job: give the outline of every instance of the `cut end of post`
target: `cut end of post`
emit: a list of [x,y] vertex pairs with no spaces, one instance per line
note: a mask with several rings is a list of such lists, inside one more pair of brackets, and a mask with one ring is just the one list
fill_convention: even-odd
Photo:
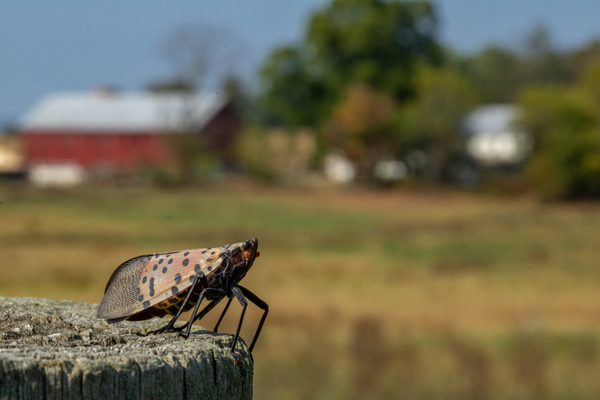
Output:
[[245,342],[238,341],[235,354],[230,353],[233,335],[215,333],[198,327],[186,341],[174,333],[146,336],[140,334],[164,326],[164,318],[140,322],[121,322],[111,325],[96,317],[98,305],[69,301],[58,302],[39,298],[12,298],[0,297],[0,399],[88,398],[107,399],[136,399],[159,398],[182,399],[252,399],[253,362]]

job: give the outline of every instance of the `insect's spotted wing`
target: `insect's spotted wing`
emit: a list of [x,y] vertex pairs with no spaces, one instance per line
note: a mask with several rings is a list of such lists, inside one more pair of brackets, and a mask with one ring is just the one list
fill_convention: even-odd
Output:
[[194,278],[198,272],[202,272],[207,275],[222,263],[224,248],[210,248],[206,249],[187,250],[169,253],[159,253],[152,257],[149,262],[142,271],[140,288],[141,289],[138,301],[142,309],[150,307],[168,298],[173,296],[191,286]]
[[196,274],[201,271],[207,275],[221,264],[226,247],[187,250],[139,256],[123,263],[112,275],[107,285],[104,297],[98,310],[97,316],[114,322],[125,319],[129,316],[145,310],[165,300],[190,287]]
[[113,320],[123,319],[132,313],[136,306],[139,295],[139,283],[143,269],[151,259],[152,255],[143,255],[129,260],[120,265],[112,274],[107,284],[104,296],[97,312],[97,317]]

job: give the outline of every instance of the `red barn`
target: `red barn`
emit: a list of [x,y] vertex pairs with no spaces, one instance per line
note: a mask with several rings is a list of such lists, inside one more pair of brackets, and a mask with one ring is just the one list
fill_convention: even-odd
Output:
[[28,170],[62,168],[66,165],[85,172],[98,168],[130,169],[137,166],[159,165],[165,163],[172,156],[166,136],[192,131],[202,136],[206,144],[216,151],[227,149],[240,127],[240,120],[225,97],[215,93],[196,95],[154,94],[148,93],[125,93],[98,91],[89,93],[69,93],[57,94],[46,97],[24,117],[20,130]]

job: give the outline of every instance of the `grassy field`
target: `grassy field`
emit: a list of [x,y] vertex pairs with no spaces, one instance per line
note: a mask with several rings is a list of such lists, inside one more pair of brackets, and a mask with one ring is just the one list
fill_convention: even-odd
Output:
[[[258,236],[261,256],[242,283],[270,304],[270,315],[256,349],[255,397],[259,399],[432,399],[548,399],[599,398],[600,337],[597,333],[600,322],[600,203],[544,205],[531,200],[484,198],[466,194],[279,189],[240,184],[192,190],[117,190],[38,191],[22,187],[0,186],[0,296],[32,296],[100,302],[108,276],[123,260],[152,252],[216,246]],[[252,335],[261,312],[252,309],[241,333],[248,340]],[[238,314],[232,309],[222,330],[233,330]],[[201,323],[211,328],[217,313]]]

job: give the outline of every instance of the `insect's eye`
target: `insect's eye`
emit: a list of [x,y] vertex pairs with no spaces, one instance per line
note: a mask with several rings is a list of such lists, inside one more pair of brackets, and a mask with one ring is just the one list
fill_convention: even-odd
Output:
[[244,250],[248,250],[252,247],[252,243],[248,240],[248,241],[243,242],[242,246]]

